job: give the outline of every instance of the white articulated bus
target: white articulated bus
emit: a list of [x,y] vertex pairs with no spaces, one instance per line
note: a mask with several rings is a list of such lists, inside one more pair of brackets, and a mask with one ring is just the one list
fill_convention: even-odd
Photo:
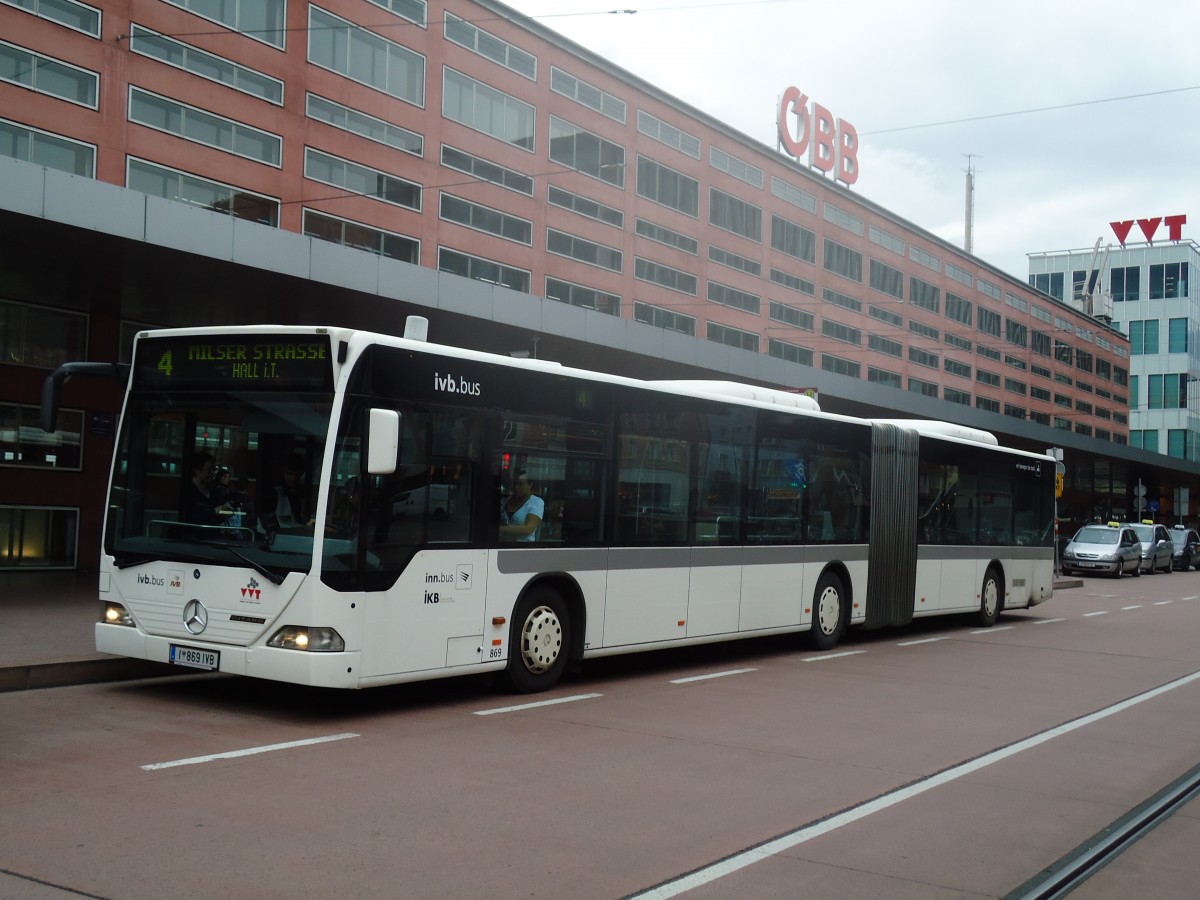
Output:
[[[100,564],[101,621],[96,625],[96,649],[111,654],[309,685],[354,688],[472,673],[504,672],[519,691],[552,687],[569,663],[596,656],[799,631],[816,650],[835,646],[847,626],[903,625],[918,616],[970,613],[989,626],[1004,609],[1026,608],[1050,598],[1053,578],[1054,460],[1003,448],[986,432],[939,422],[858,419],[821,412],[814,401],[795,394],[724,382],[649,382],[428,343],[419,322],[413,339],[338,328],[259,326],[146,331],[137,335],[113,462]],[[516,541],[500,507],[531,488],[538,516]],[[73,362],[48,378],[42,409],[50,429],[65,376],[119,367]]]

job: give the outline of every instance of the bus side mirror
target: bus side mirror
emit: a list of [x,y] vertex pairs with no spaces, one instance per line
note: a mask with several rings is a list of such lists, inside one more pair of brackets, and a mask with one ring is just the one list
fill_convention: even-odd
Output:
[[369,414],[368,439],[368,458],[367,462],[368,474],[375,475],[389,475],[396,471],[400,429],[400,416],[397,411],[384,409],[370,409]]

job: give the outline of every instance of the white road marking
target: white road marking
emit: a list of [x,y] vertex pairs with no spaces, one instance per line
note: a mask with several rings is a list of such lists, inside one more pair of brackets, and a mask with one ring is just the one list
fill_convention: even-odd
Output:
[[1168,605],[1172,604],[1175,601],[1169,600],[1164,601],[1159,601],[1154,603],[1155,606],[1159,606]]
[[806,657],[801,659],[802,662],[818,662],[841,658],[865,653],[865,650],[847,651],[839,653],[821,655],[821,656]]
[[1200,679],[1200,671],[1061,725],[878,797],[812,825],[791,832],[634,896],[640,899],[664,900],[705,885],[791,849],[803,843],[879,812],[1052,740],[1112,716]]
[[238,750],[215,754],[145,765],[139,768],[149,771],[179,766],[200,764],[213,761],[254,755],[263,753],[348,739],[358,737],[357,733],[344,733],[333,735]]
[[903,642],[899,642],[898,645],[904,647],[930,643],[941,641],[947,639],[944,637],[933,637],[924,639]]
[[1045,624],[1056,623],[1066,621],[1065,618],[1051,618],[1053,619],[1041,620],[1034,620],[1032,624],[1037,625],[1041,625]]
[[1100,616],[1108,614],[1108,611],[1102,611],[1095,611],[1083,614],[1083,617],[1089,617]]
[[1142,604],[1137,604],[1139,605],[1134,605],[1130,606],[1122,607],[1122,611],[1127,611],[1134,610],[1142,608]]
[[1195,595],[1197,596],[1191,596],[1180,598],[1183,600],[1193,600],[1200,599],[1200,595]]
[[696,676],[674,679],[669,682],[673,684],[682,684],[736,675],[757,671],[755,668],[744,668]]
[[1011,630],[1016,627],[1012,625],[1008,625],[1006,626],[992,627],[974,630],[968,633],[974,635],[985,634]]
[[473,715],[482,716],[493,715],[544,707],[600,697],[604,695],[598,693],[581,694],[547,700],[499,708],[477,711]]

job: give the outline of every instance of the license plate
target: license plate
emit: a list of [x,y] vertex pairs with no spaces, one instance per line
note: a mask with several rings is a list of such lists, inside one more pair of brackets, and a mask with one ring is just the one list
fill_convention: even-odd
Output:
[[217,670],[219,663],[219,652],[204,650],[176,645],[170,645],[169,660],[172,664],[207,670]]

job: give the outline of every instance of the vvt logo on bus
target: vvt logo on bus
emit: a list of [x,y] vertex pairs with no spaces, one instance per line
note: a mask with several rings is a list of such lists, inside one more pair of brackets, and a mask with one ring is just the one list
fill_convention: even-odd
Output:
[[477,382],[472,382],[463,377],[456,378],[452,375],[441,376],[434,372],[434,390],[451,393],[459,393],[471,396],[481,396],[481,384]]

